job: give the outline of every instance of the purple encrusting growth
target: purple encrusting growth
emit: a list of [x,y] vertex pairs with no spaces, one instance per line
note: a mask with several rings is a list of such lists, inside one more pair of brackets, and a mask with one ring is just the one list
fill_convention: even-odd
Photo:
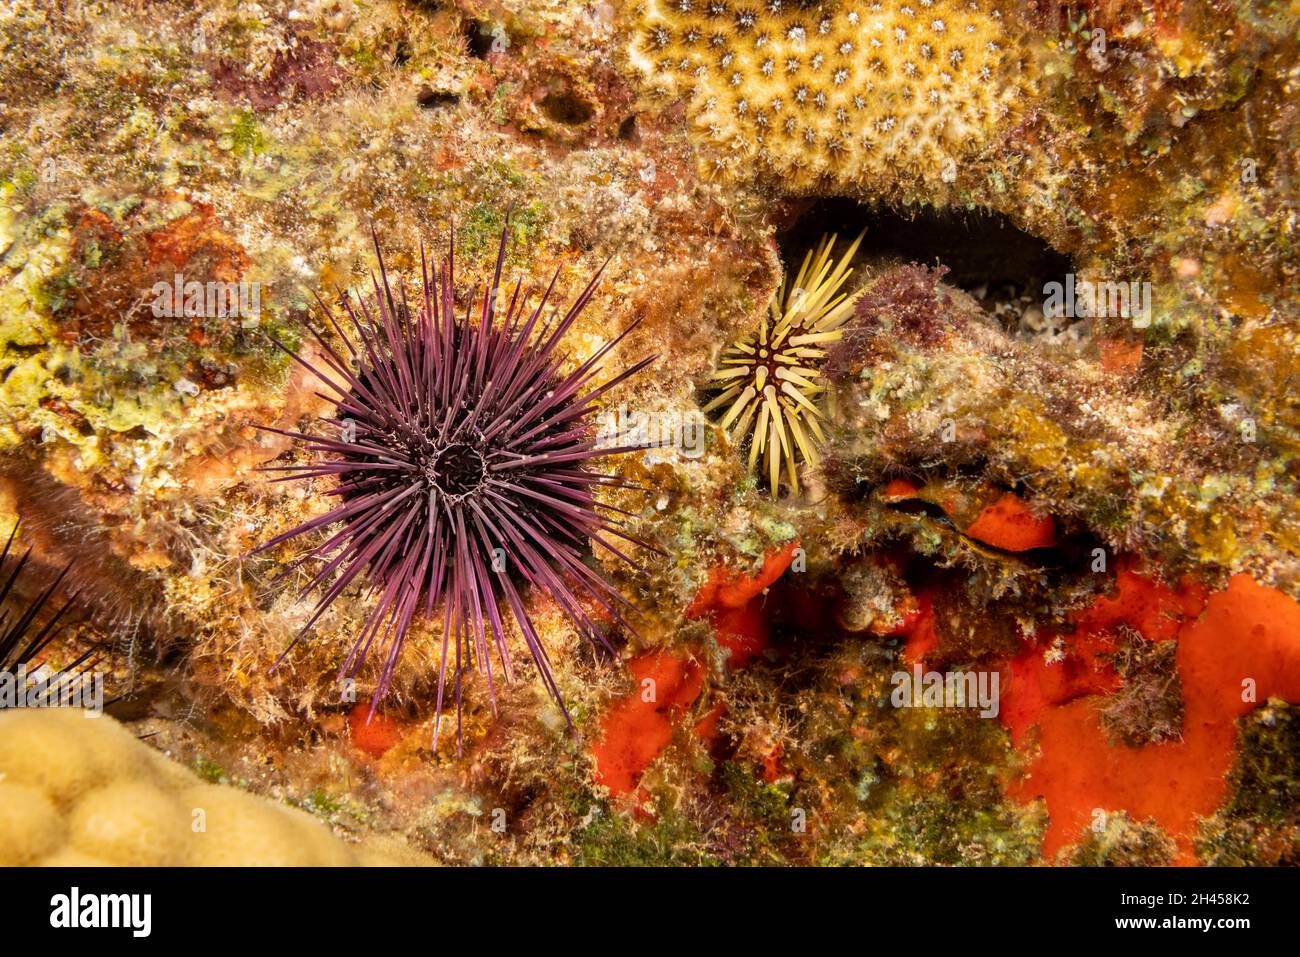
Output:
[[559,270],[531,309],[532,292],[517,282],[503,314],[496,302],[507,243],[503,232],[492,283],[486,288],[475,320],[472,294],[462,322],[455,318],[453,251],[432,270],[421,250],[422,295],[412,309],[400,284],[395,298],[378,247],[379,277],[372,275],[374,306],[339,295],[353,337],[322,302],[324,317],[342,341],[346,357],[312,329],[321,357],[309,361],[281,346],[335,392],[337,438],[268,429],[301,441],[316,458],[307,464],[271,469],[292,473],[274,481],[335,477],[338,506],[258,546],[257,552],[304,534],[339,525],[326,540],[292,563],[286,573],[311,558],[327,559],[304,589],[320,593],[312,614],[294,644],[363,571],[377,600],[339,674],[354,675],[374,647],[387,649],[370,711],[389,688],[405,640],[416,615],[430,616],[441,603],[442,647],[437,706],[440,719],[447,677],[449,640],[455,645],[455,697],[460,716],[463,673],[472,658],[486,678],[495,710],[495,682],[489,645],[493,642],[507,681],[514,677],[501,604],[513,615],[550,694],[564,707],[542,640],[526,611],[522,585],[532,585],[551,597],[587,638],[609,645],[578,599],[582,590],[626,628],[619,606],[633,606],[582,558],[591,539],[633,565],[637,564],[601,533],[650,547],[620,530],[621,522],[602,515],[593,494],[599,486],[636,487],[613,476],[589,471],[589,460],[646,446],[602,447],[589,420],[599,397],[651,363],[652,355],[590,390],[604,358],[640,320],[567,373],[559,345],[595,292],[603,266],[564,313],[549,303]]
[[956,318],[956,314],[946,306],[941,281],[949,270],[943,264],[930,267],[913,263],[893,267],[885,271],[859,295],[854,305],[854,318],[845,324],[842,339],[830,347],[824,369],[827,376],[833,380],[844,381],[858,374],[877,336],[888,330],[892,337],[927,347],[938,345]]

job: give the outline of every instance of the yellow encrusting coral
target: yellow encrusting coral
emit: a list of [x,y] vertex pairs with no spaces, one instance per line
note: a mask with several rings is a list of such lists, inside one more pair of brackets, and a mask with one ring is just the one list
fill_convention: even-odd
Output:
[[[724,406],[728,408],[719,423],[736,444],[752,434],[748,461],[751,471],[761,454],[773,498],[777,494],[783,462],[791,490],[799,489],[795,455],[816,466],[819,459],[817,448],[825,440],[819,420],[822,414],[813,401],[823,390],[817,367],[826,354],[823,346],[842,337],[841,328],[852,312],[852,300],[840,290],[853,272],[850,265],[864,235],[860,234],[838,261],[831,261],[836,235],[823,237],[816,250],[807,252],[800,270],[787,293],[784,281],[774,296],[756,334],[734,342],[724,350],[719,367],[710,377],[713,385],[723,390],[703,409],[707,413]],[[808,430],[800,423],[806,419]]]
[[932,190],[955,181],[961,159],[989,141],[1017,109],[1033,85],[1032,66],[1015,33],[991,0],[893,0],[802,3],[784,0],[643,0],[634,10],[628,61],[652,95],[684,99],[695,130],[717,147],[712,162],[720,172],[747,170],[756,163],[791,192],[833,185],[854,188],[897,188],[908,179],[918,179]]
[[92,717],[78,709],[12,709],[0,714],[0,866],[40,865],[239,866],[315,865],[392,865],[429,863],[400,841],[373,836],[361,844],[347,844],[310,815],[228,786],[206,783],[137,740],[126,728],[107,716]]

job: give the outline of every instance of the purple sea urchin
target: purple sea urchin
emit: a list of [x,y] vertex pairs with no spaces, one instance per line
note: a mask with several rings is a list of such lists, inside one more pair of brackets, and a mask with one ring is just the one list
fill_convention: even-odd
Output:
[[492,283],[484,291],[477,319],[472,316],[474,293],[462,322],[455,319],[453,249],[438,270],[421,253],[422,297],[412,308],[400,284],[394,297],[376,238],[379,277],[372,276],[374,306],[339,295],[353,339],[323,302],[320,309],[344,346],[346,358],[312,329],[322,357],[312,362],[281,345],[292,357],[328,384],[337,413],[338,438],[268,429],[304,442],[314,461],[272,470],[289,472],[276,482],[335,476],[338,506],[260,545],[257,551],[336,524],[338,530],[288,567],[316,558],[327,559],[304,589],[320,595],[296,642],[363,571],[378,598],[340,671],[340,679],[355,674],[373,647],[386,650],[372,704],[372,711],[388,689],[408,631],[417,615],[430,616],[441,602],[442,646],[437,708],[441,715],[451,641],[455,652],[455,695],[459,715],[464,671],[472,658],[486,677],[494,708],[495,686],[489,643],[494,643],[507,682],[514,677],[501,606],[507,606],[550,693],[563,706],[542,639],[526,612],[521,585],[530,585],[550,596],[586,637],[608,643],[579,600],[582,591],[626,627],[619,609],[633,606],[582,559],[589,540],[636,566],[604,533],[649,548],[620,529],[622,522],[601,515],[593,492],[600,486],[631,487],[614,476],[589,471],[590,460],[644,446],[602,447],[588,418],[598,398],[654,361],[649,356],[591,389],[603,359],[641,320],[568,372],[557,346],[593,297],[603,266],[564,313],[549,303],[559,269],[533,307],[520,279],[507,300],[500,286],[507,234],[503,231]]

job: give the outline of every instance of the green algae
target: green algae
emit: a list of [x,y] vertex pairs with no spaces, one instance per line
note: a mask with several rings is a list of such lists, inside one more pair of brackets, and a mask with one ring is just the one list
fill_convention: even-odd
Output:
[[717,862],[705,851],[703,838],[698,826],[680,813],[669,809],[660,813],[653,822],[637,824],[625,813],[601,804],[592,804],[584,816],[588,823],[579,827],[575,835],[575,863],[584,866],[622,867],[707,866]]
[[1229,796],[1223,807],[1212,817],[1203,822],[1196,842],[1197,852],[1203,863],[1220,866],[1289,865],[1300,863],[1300,707],[1278,700],[1271,700],[1240,720],[1237,754],[1229,774]]

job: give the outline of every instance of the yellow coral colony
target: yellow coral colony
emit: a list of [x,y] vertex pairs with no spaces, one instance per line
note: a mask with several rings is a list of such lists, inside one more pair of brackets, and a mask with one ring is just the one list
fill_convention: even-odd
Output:
[[409,864],[430,862],[397,839],[374,835],[361,844],[347,844],[311,815],[231,787],[207,783],[136,739],[131,732],[108,716],[89,718],[81,710],[53,708],[0,711],[0,866],[41,864],[72,866],[107,865],[231,865],[235,866]]
[[763,456],[771,494],[776,497],[783,461],[791,491],[799,491],[795,453],[814,466],[819,460],[817,449],[824,439],[814,398],[825,390],[819,383],[818,365],[825,356],[824,344],[841,338],[840,328],[852,313],[852,299],[839,292],[853,271],[848,267],[862,239],[861,233],[837,262],[831,262],[836,236],[823,237],[815,250],[806,254],[801,269],[788,290],[783,280],[756,334],[733,343],[723,351],[719,368],[710,376],[713,386],[724,390],[703,409],[707,413],[726,406],[720,425],[737,445],[750,435],[749,465],[752,470],[759,456]]
[[994,140],[1031,86],[1030,66],[1013,31],[990,0],[833,0],[819,4],[790,0],[640,0],[630,22],[629,64],[650,94],[685,101],[694,130],[714,146],[710,162],[722,173],[757,168],[780,179],[783,190],[796,192],[836,186],[898,194],[921,188],[932,203],[955,180],[963,158]]

